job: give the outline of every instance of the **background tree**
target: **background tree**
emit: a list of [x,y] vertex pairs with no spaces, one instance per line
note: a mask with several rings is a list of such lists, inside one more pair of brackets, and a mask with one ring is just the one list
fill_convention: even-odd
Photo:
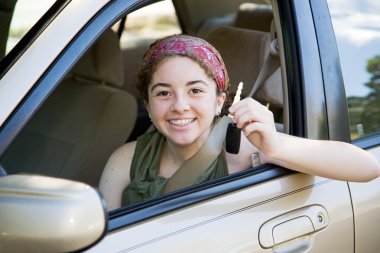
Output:
[[366,134],[375,132],[380,131],[380,55],[378,55],[368,60],[367,66],[367,70],[371,75],[369,81],[365,85],[371,90],[368,94],[365,99],[364,112],[363,110],[362,118],[364,126],[364,130]]

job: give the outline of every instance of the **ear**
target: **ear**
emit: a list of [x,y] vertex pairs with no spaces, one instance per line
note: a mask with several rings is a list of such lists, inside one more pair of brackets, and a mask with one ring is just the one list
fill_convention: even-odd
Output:
[[216,102],[216,111],[219,112],[222,110],[224,103],[226,99],[226,94],[225,92],[221,92],[217,95]]
[[144,105],[148,113],[149,117],[150,118],[151,118],[150,114],[149,103],[148,102],[144,100],[143,103],[144,101]]

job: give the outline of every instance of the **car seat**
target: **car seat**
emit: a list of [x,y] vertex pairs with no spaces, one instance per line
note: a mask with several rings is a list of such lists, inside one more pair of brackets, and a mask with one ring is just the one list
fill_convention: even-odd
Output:
[[111,30],[107,30],[102,36],[77,63],[69,74],[46,101],[21,133],[2,159],[2,164],[8,173],[28,172],[60,177],[82,181],[96,187],[108,158],[114,150],[126,142],[135,124],[137,109],[136,99],[126,91],[119,89],[123,84],[123,63],[117,35]]
[[213,17],[205,20],[200,24],[196,31],[196,36],[203,38],[207,37],[209,33],[219,27],[224,26],[229,26],[249,29],[253,30],[266,32],[270,32],[271,24],[273,17],[273,13],[272,8],[270,4],[264,1],[262,2],[258,1],[257,3],[242,3],[239,7],[235,12],[226,14],[222,16]]
[[259,31],[270,32],[271,25],[273,18],[273,13],[272,8],[270,4],[258,3],[242,3],[239,7],[236,17],[232,26],[236,27],[249,29]]
[[270,37],[269,33],[233,27],[228,26],[224,26],[216,29],[209,34],[205,39],[209,42],[219,51],[226,65],[231,84],[231,92],[235,93],[239,82],[242,81],[244,85],[242,92],[242,96],[246,97],[250,92],[255,81],[266,58],[269,53]]
[[[227,26],[223,26],[211,31],[206,38],[220,53],[225,63],[230,78],[231,86],[230,91],[232,95],[235,94],[239,82],[242,81],[244,85],[242,92],[242,98],[247,97],[253,89],[253,86],[269,55],[274,52],[271,51],[272,43],[275,38],[274,30],[271,32],[265,32]],[[281,70],[278,62],[278,67],[262,84],[253,97],[264,104],[270,104],[277,120],[280,120],[282,115],[283,101],[282,83],[281,76]]]

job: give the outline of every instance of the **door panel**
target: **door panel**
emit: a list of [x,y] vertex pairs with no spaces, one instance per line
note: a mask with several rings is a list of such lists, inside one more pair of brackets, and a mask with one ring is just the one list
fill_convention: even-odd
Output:
[[[311,246],[310,241],[311,243],[310,237],[315,233],[325,228],[329,225],[329,218],[326,209],[318,205],[312,205],[298,209],[297,209],[281,215],[268,221],[262,225],[259,231],[259,243],[264,248],[270,248],[274,247],[281,248],[286,244],[295,246],[297,245],[302,248]],[[302,240],[296,242],[292,241],[298,238]]]
[[[286,215],[291,211],[310,206],[318,206],[325,210],[329,224],[325,228],[314,233],[305,235],[277,246],[276,251],[283,252],[299,245],[300,241],[313,248],[310,252],[353,252],[353,219],[349,192],[346,182],[336,181],[297,173],[285,177],[260,184],[238,191],[146,221],[112,232],[101,242],[87,252],[241,252],[272,252],[273,248],[264,249],[259,244],[259,231],[263,224],[281,215]],[[269,241],[273,238],[264,238]]]
[[[349,183],[352,199],[355,218],[355,245],[357,253],[365,253],[380,252],[379,234],[380,214],[380,177],[367,183]],[[368,150],[377,158],[380,163],[380,146]]]

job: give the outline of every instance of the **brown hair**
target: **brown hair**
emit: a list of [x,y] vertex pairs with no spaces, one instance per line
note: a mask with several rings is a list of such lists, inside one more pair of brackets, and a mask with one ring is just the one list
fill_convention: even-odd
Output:
[[206,75],[217,82],[217,78],[213,70],[208,61],[194,51],[192,47],[181,48],[181,51],[170,49],[172,48],[167,48],[165,43],[175,42],[179,39],[183,40],[192,42],[196,41],[198,46],[207,46],[207,49],[213,53],[218,60],[219,67],[223,75],[224,86],[222,91],[217,84],[217,93],[225,92],[228,98],[229,78],[224,63],[220,55],[214,47],[213,47],[207,42],[199,38],[186,35],[172,35],[159,40],[152,44],[146,53],[145,53],[143,62],[138,73],[138,78],[137,89],[146,104],[148,101],[148,85],[150,84],[153,74],[159,65],[166,59],[176,56],[188,57],[198,64],[205,71]]

